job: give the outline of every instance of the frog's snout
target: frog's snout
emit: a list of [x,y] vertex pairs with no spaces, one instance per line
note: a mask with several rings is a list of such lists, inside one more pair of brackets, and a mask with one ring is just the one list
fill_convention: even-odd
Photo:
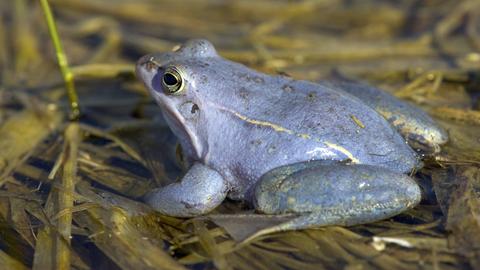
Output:
[[138,60],[136,65],[139,66],[143,65],[144,64],[149,61],[152,56],[149,54],[143,56]]
[[156,61],[155,57],[150,54],[142,57],[137,61],[135,70],[137,78],[139,79],[146,84],[147,88],[150,84],[150,83],[159,67],[160,66],[158,62]]
[[144,69],[149,72],[160,67],[160,64],[155,57],[149,54],[142,57],[137,61],[136,68],[137,76],[139,72],[142,72],[141,68],[142,69]]
[[135,71],[137,78],[143,79],[142,73],[143,74],[144,65],[147,63],[150,56],[148,55],[144,55],[146,56],[141,57],[137,62],[135,66]]

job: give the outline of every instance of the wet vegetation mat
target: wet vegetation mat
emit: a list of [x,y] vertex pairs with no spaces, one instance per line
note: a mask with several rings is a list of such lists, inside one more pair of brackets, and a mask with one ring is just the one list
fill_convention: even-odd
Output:
[[[476,269],[480,266],[480,102],[480,2],[451,0],[363,1],[321,0],[317,1],[241,0],[237,1],[195,0],[136,1],[130,0],[54,0],[50,2],[75,84],[82,115],[79,121],[70,121],[70,103],[40,1],[0,1],[0,264],[2,269],[221,269]],[[425,166],[413,176],[422,187],[423,199],[419,206],[391,219],[349,228],[333,227],[260,235],[246,242],[241,240],[261,229],[278,223],[281,217],[251,217],[248,209],[239,202],[226,201],[208,217],[193,219],[180,219],[160,215],[141,202],[140,197],[152,189],[174,181],[181,174],[175,138],[162,118],[160,110],[134,75],[134,62],[144,54],[171,50],[174,46],[192,38],[206,38],[216,46],[222,56],[270,74],[283,74],[299,79],[315,80],[333,78],[367,82],[425,109],[449,132],[450,140],[439,155],[425,161]]]

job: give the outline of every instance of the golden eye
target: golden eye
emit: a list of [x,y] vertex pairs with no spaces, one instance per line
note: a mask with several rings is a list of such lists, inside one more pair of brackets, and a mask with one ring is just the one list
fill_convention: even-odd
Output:
[[181,92],[183,90],[184,86],[184,81],[179,71],[174,67],[170,67],[165,70],[162,81],[162,84],[164,89],[167,94],[177,94]]

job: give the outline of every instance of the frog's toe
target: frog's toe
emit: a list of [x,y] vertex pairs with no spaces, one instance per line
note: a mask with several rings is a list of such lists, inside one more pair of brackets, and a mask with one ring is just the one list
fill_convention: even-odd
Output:
[[448,136],[446,131],[440,127],[436,126],[433,120],[429,123],[418,123],[417,121],[413,121],[403,126],[404,131],[400,130],[409,145],[418,152],[427,155],[433,155],[439,153],[441,149],[441,145],[445,144],[448,140]]
[[[276,168],[262,177],[255,190],[255,202],[257,210],[268,214],[299,213],[300,217],[281,226],[279,230],[286,230],[333,225],[343,225],[347,226],[371,222],[387,218],[398,214],[417,205],[421,198],[420,188],[410,177],[378,167],[367,165],[348,165],[344,164],[328,165],[312,165],[305,167],[306,162]],[[302,170],[297,170],[297,166],[303,166]]]

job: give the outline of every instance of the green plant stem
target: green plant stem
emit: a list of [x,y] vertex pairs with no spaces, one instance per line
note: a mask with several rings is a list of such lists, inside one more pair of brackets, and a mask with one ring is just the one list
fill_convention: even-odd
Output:
[[43,11],[44,12],[49,31],[56,53],[58,62],[65,84],[70,104],[71,112],[70,116],[72,120],[77,120],[80,115],[80,111],[77,93],[76,92],[73,79],[73,74],[68,66],[68,62],[61,43],[53,16],[49,5],[47,0],[40,0]]

